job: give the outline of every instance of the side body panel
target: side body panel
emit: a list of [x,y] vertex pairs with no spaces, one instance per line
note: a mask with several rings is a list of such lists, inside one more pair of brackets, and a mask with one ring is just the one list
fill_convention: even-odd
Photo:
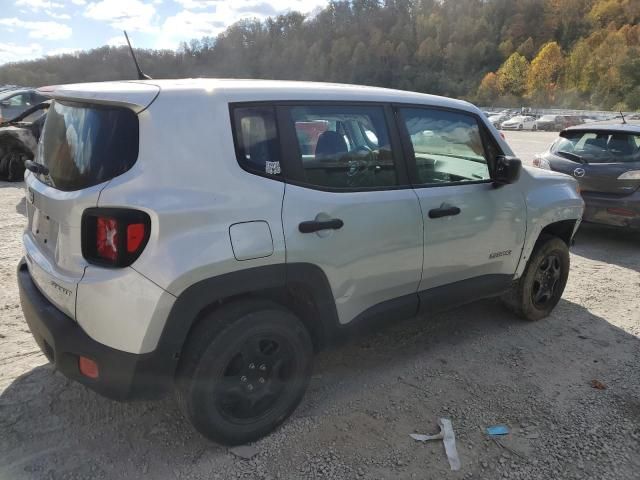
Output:
[[[479,184],[416,188],[425,220],[425,238],[423,275],[420,284],[421,291],[484,275],[513,275],[516,270],[526,232],[526,209],[524,200],[518,183],[497,188],[490,183]],[[441,206],[443,203],[461,208],[458,215],[439,218],[429,218],[428,212]]]
[[[416,292],[420,278],[422,262],[422,221],[419,207],[414,191],[408,188],[396,190],[351,192],[326,192],[287,184],[283,208],[283,221],[287,245],[287,263],[311,263],[319,266],[328,278],[341,324],[348,323],[365,310],[383,301]],[[298,229],[300,222],[314,220],[328,220],[333,218],[341,219],[345,225],[338,230],[324,230],[314,233],[301,233]]]
[[[129,171],[109,182],[100,194],[97,207],[125,207],[145,211],[151,218],[150,239],[144,251],[128,270],[126,278],[114,282],[112,270],[91,265],[79,288],[77,321],[91,337],[116,349],[138,353],[154,350],[174,300],[189,287],[203,280],[254,267],[285,264],[285,252],[281,218],[284,182],[248,174],[237,163],[232,139],[228,106],[219,96],[203,97],[175,91],[171,96],[160,95],[151,106],[139,115],[140,133],[140,151],[138,161]],[[230,233],[233,225],[260,225],[271,236],[256,244],[235,246],[246,249],[239,262],[234,254]],[[127,296],[123,301],[104,302],[99,300],[108,283],[111,299]],[[216,299],[215,293],[200,292],[208,304]]]
[[566,220],[575,220],[574,234],[580,223],[584,208],[584,203],[577,189],[577,182],[569,176],[532,167],[524,167],[519,182],[524,195],[527,208],[527,233],[515,277],[519,278],[523,273],[536,242],[544,228],[550,224]]
[[[130,171],[112,180],[102,192],[98,206],[139,208],[151,216],[151,234],[148,246],[131,267],[173,295],[178,295],[186,288],[201,280],[242,269],[285,262],[281,214],[284,182],[249,174],[237,164],[227,103],[218,96],[202,97],[185,92],[174,92],[169,96],[160,95],[150,107],[140,114],[140,155],[138,161]],[[271,233],[273,245],[271,255],[240,262],[235,258],[230,237],[230,227],[235,224],[255,221],[265,222]]]

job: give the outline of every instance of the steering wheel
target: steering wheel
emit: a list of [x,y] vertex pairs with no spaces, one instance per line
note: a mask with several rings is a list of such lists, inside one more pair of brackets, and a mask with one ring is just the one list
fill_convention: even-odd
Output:
[[366,178],[365,174],[373,164],[375,160],[375,154],[372,149],[365,145],[362,145],[357,147],[348,154],[350,158],[347,163],[348,167],[347,172],[347,182],[348,186],[359,186]]

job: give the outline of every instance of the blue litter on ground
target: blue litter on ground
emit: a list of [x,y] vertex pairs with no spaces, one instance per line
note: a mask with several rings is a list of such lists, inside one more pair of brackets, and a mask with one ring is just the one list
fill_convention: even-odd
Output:
[[491,436],[497,436],[509,434],[509,428],[505,425],[496,425],[494,426],[490,426],[486,428],[486,433]]

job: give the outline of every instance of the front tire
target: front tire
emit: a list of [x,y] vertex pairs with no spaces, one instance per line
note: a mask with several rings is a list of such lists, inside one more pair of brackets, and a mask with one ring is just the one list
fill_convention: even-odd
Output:
[[272,302],[257,300],[231,303],[204,318],[192,333],[183,352],[177,379],[177,394],[178,402],[185,415],[202,435],[221,444],[236,445],[254,441],[268,434],[283,422],[296,408],[304,395],[312,372],[313,348],[309,333],[300,320],[291,312]]
[[538,241],[530,258],[524,273],[508,293],[503,296],[503,301],[508,308],[522,318],[532,321],[539,320],[548,316],[558,303],[565,289],[569,274],[570,260],[568,247],[560,238],[543,234]]

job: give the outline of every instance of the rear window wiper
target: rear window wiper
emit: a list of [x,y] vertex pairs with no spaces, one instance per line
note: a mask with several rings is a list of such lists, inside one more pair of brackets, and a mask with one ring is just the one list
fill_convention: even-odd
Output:
[[554,152],[558,155],[568,159],[575,162],[584,164],[588,162],[582,157],[576,154],[570,152],[559,150],[561,151]]

